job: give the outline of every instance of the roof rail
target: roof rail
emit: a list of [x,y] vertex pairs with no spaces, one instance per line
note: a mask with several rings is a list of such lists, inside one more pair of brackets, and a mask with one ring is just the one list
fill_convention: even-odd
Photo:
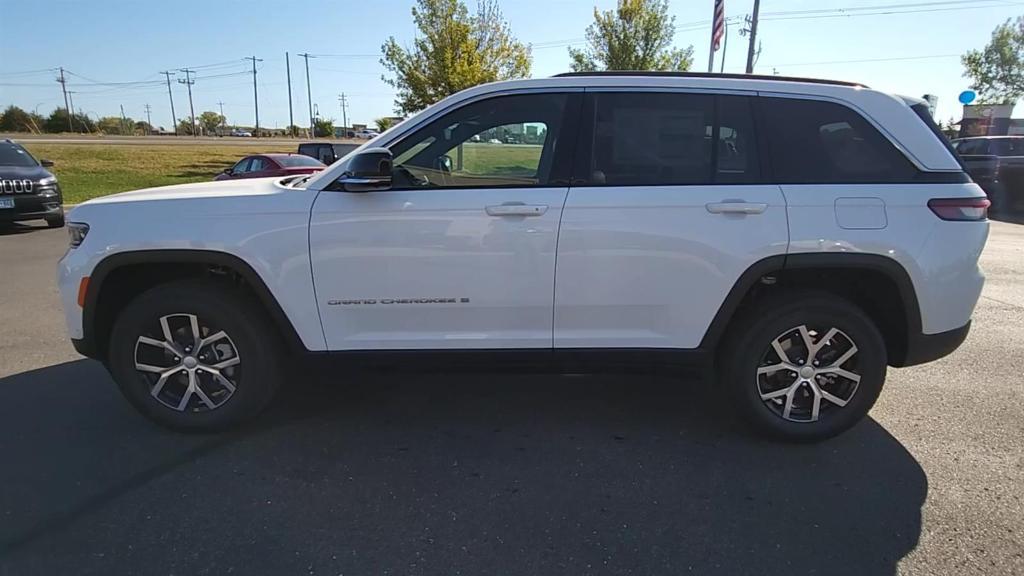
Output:
[[867,88],[864,84],[852,82],[831,80],[816,78],[808,78],[768,75],[724,73],[679,72],[663,71],[596,71],[594,72],[569,72],[557,74],[553,77],[600,77],[607,76],[620,77],[624,76],[657,77],[706,78],[741,79],[748,80],[762,80],[786,82],[795,82]]

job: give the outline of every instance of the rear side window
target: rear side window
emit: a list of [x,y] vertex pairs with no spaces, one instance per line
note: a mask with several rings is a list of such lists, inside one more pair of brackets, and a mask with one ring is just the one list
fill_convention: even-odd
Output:
[[769,154],[775,179],[778,183],[870,183],[905,182],[913,179],[918,171],[894,145],[858,113],[843,105],[824,101],[778,98],[762,98],[761,105],[765,128],[770,142]]
[[1010,156],[1024,156],[1024,139],[1010,138],[993,139],[990,143],[991,153],[1001,157]]
[[591,145],[582,147],[574,177],[591,185],[626,186],[688,185],[754,182],[760,177],[753,118],[748,97],[716,96],[708,94],[629,92],[598,92],[591,95],[587,107],[588,122],[583,129]]

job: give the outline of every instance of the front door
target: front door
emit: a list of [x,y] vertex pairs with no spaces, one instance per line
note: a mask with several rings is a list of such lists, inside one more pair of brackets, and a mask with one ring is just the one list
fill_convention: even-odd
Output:
[[328,347],[333,350],[476,348],[551,348],[556,239],[565,197],[574,131],[564,120],[578,94],[529,93],[496,97],[467,104],[446,113],[389,146],[394,158],[393,186],[390,190],[361,193],[320,191],[311,216],[310,241],[315,289]]
[[587,91],[576,167],[563,215],[558,250],[555,313],[555,348],[697,348],[729,290],[750,265],[763,258],[786,253],[788,238],[785,200],[778,185],[763,183],[750,96],[676,92],[593,92]]

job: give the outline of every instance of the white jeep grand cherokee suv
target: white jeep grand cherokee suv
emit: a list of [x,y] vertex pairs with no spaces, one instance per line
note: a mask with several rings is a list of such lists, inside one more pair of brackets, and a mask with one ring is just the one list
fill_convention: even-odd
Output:
[[738,411],[764,433],[792,440],[816,440],[837,434],[864,418],[880,393],[888,366],[909,366],[943,357],[964,341],[984,279],[976,264],[988,235],[987,201],[933,125],[924,104],[847,83],[771,77],[607,72],[482,85],[451,96],[382,134],[314,177],[211,182],[129,192],[87,202],[71,212],[71,248],[59,264],[59,284],[70,335],[79,352],[103,361],[130,402],[156,422],[176,429],[219,430],[257,415],[287,378],[283,360],[297,354],[337,358],[350,368],[369,360],[407,365],[432,357],[448,368],[475,359],[490,368],[541,364],[549,369],[712,368]]

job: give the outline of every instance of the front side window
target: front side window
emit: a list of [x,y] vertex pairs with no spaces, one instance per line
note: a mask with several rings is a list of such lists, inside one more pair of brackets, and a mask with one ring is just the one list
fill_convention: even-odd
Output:
[[263,159],[258,157],[253,157],[251,163],[248,169],[249,172],[257,172],[266,169],[266,163]]
[[394,168],[393,189],[500,187],[525,187],[552,185],[554,159],[560,144],[559,136],[567,98],[565,94],[539,93],[498,97],[472,103],[448,113],[424,126],[392,147]]
[[761,99],[761,108],[766,132],[770,142],[770,157],[775,178],[778,183],[815,183],[824,184],[906,182],[912,180],[917,170],[898,149],[860,114],[848,107],[837,103],[813,100],[765,97]]

